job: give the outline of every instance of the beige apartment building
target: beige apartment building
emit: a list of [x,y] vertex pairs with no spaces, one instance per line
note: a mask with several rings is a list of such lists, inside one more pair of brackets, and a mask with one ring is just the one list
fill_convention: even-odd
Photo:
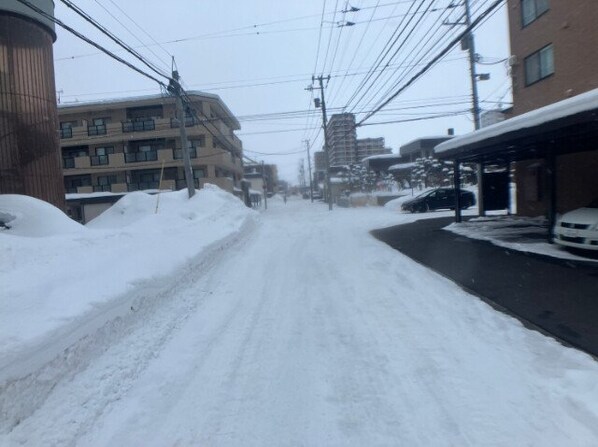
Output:
[[[78,194],[104,192],[113,193],[124,193],[133,191],[163,189],[177,190],[185,187],[180,131],[180,120],[176,113],[175,98],[168,95],[152,95],[142,97],[63,105],[59,106],[60,138],[65,186],[67,194]],[[231,192],[238,186],[243,176],[242,153],[242,143],[233,132],[240,129],[239,122],[218,96],[201,92],[194,91],[189,93],[190,104],[186,108],[184,120],[187,133],[195,187],[200,189],[204,183],[211,183]],[[75,210],[72,217],[82,220],[79,215],[80,210]]]

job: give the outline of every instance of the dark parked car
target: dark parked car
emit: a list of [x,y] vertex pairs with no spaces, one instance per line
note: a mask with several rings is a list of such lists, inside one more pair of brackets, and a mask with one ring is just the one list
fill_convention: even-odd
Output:
[[[433,190],[424,192],[412,199],[405,201],[402,205],[402,210],[409,211],[413,213],[418,212],[424,212],[441,209],[455,209],[455,190],[452,188],[438,188]],[[476,204],[475,196],[472,192],[462,190],[460,196],[460,208],[465,209]]]

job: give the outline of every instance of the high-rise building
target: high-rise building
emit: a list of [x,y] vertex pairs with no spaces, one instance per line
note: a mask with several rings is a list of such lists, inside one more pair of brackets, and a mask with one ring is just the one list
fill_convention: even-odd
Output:
[[327,132],[329,156],[329,160],[330,166],[339,166],[352,164],[357,162],[357,140],[355,122],[355,115],[350,113],[332,114],[327,126]]

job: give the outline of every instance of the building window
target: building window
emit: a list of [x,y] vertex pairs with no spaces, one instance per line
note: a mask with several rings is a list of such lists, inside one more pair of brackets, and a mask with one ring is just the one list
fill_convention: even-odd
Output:
[[138,162],[157,161],[158,157],[158,152],[156,151],[163,149],[164,143],[152,140],[142,140],[144,141],[131,142],[125,151],[125,162],[128,163]]
[[94,136],[103,135],[107,134],[106,125],[109,120],[108,118],[97,118],[92,120],[93,124],[88,126],[88,136]]
[[117,183],[117,175],[109,175],[107,176],[98,176],[96,180],[96,185],[93,186],[93,192],[111,192],[111,186],[113,183]]
[[96,155],[89,158],[92,166],[105,165],[109,165],[109,155],[114,153],[114,147],[99,147],[95,149]]
[[79,187],[91,186],[91,176],[87,175],[83,175],[79,176],[68,176],[64,178],[65,189],[69,193],[77,193]]
[[549,7],[549,0],[521,0],[522,20],[522,26],[524,27],[528,25],[532,22],[536,20],[541,15],[548,11]]
[[525,82],[526,86],[533,84],[553,74],[554,72],[554,56],[552,43],[538,51],[525,58]]
[[63,139],[68,138],[72,138],[73,135],[72,128],[73,127],[75,126],[76,122],[61,122],[60,125],[60,138]]
[[140,118],[133,121],[122,122],[122,129],[124,133],[134,132],[151,131],[155,130],[155,122],[153,118]]

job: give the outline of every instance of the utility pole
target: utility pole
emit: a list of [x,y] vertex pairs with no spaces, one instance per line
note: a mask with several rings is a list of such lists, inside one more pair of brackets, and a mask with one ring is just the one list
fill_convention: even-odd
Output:
[[[476,67],[477,55],[475,51],[475,45],[473,33],[469,31],[466,37],[467,42],[472,90],[473,113],[475,130],[480,129],[481,125],[478,90],[477,86],[478,76],[476,72]],[[483,189],[484,163],[477,163],[478,195],[478,207],[480,216],[485,216],[485,207],[483,197]],[[466,25],[469,29],[471,25],[471,19],[470,0],[464,0],[465,6],[465,13]]]
[[[325,100],[323,82],[323,80],[330,81],[330,75],[325,78],[321,74],[318,78],[312,76],[312,83],[317,79],[319,82],[319,86],[321,94],[321,101],[317,98],[314,99],[316,109],[317,108],[322,107],[322,112],[324,135],[324,148],[326,168],[326,181],[328,198],[329,210],[333,210],[330,171],[330,161],[327,128],[327,120]],[[309,86],[306,90],[313,90],[313,86]]]
[[262,170],[262,177],[264,200],[265,210],[267,210],[267,187],[265,171],[265,164],[263,160],[262,160],[261,164]]
[[313,202],[313,181],[311,163],[310,148],[309,139],[303,140],[306,144],[307,153],[308,157],[308,167],[309,177],[310,193],[310,197],[312,204]]
[[[472,111],[475,131],[481,128],[479,98],[477,84],[477,80],[485,80],[489,79],[489,74],[477,74],[476,69],[476,64],[478,56],[475,51],[475,43],[473,34],[470,29],[462,40],[461,48],[468,51],[469,68],[470,74],[472,94]],[[477,163],[478,192],[478,198],[479,214],[484,217],[485,211],[483,197],[483,183],[484,163]],[[455,23],[443,22],[448,25],[465,25],[468,30],[471,26],[471,15],[470,0],[463,0],[463,4],[465,9],[465,22],[457,22]],[[455,183],[456,192],[459,193],[458,185]],[[454,181],[460,180],[455,176]]]
[[[477,56],[475,52],[475,45],[473,33],[470,30],[465,37],[465,39],[469,56],[469,64],[471,81],[472,91],[472,102],[473,108],[472,108],[475,130],[477,130],[481,127],[480,118],[479,95],[478,97],[477,80],[478,76],[476,72],[476,62]],[[470,0],[464,0],[465,8],[465,17],[466,21],[465,23],[468,28],[471,26],[471,21]]]
[[175,95],[176,101],[176,107],[179,124],[180,135],[184,165],[184,171],[186,184],[189,198],[193,197],[195,193],[195,187],[193,179],[187,135],[186,131],[185,114],[183,107],[182,96],[182,89],[179,81],[180,77],[177,70],[172,70],[172,76],[168,90]]

